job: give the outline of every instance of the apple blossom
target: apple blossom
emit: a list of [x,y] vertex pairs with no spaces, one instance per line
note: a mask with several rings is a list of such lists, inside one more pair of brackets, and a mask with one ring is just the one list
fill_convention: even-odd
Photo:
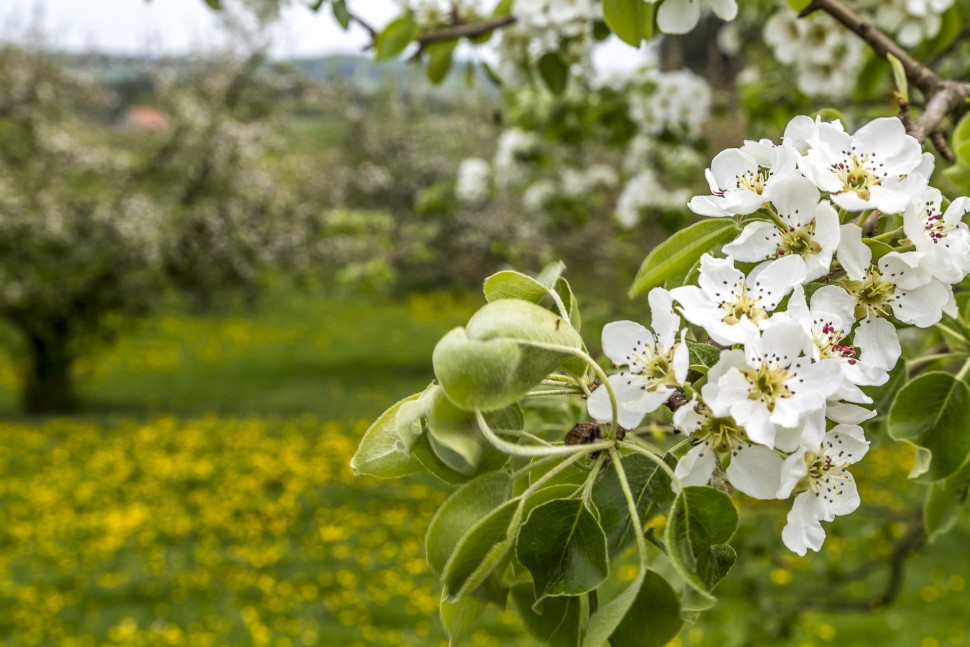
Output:
[[814,442],[808,443],[784,461],[778,498],[785,498],[798,491],[781,537],[788,548],[799,555],[804,555],[808,549],[819,551],[826,534],[819,523],[853,512],[861,503],[854,479],[845,467],[859,461],[867,452],[869,444],[865,438],[861,427],[854,425],[838,425]]
[[[669,292],[661,288],[654,288],[648,295],[654,332],[633,321],[618,321],[605,325],[602,334],[603,351],[617,367],[626,366],[628,370],[608,377],[616,396],[618,411],[618,423],[621,427],[631,429],[639,425],[645,415],[655,410],[670,398],[671,390],[686,381],[689,364],[688,350],[684,340],[685,331],[681,331],[679,342],[676,335],[681,319],[673,312],[673,301]],[[601,422],[611,421],[612,417],[610,397],[606,388],[601,387],[593,391],[588,401],[588,410],[591,417]]]

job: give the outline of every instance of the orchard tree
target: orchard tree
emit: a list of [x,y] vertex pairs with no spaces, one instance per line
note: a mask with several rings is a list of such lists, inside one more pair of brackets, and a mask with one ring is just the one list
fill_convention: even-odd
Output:
[[104,122],[115,98],[105,88],[63,68],[51,55],[10,47],[0,50],[0,285],[0,315],[20,333],[24,344],[23,408],[32,413],[66,410],[77,404],[71,372],[77,358],[111,337],[121,325],[156,308],[174,288],[206,304],[223,292],[256,290],[268,268],[285,267],[313,237],[315,213],[302,208],[273,170],[270,103],[274,93],[259,77],[263,59],[258,55],[199,65],[195,71],[157,79],[158,106],[170,121],[163,132],[154,135],[121,130]]
[[[916,547],[948,531],[964,508],[970,476],[970,314],[965,280],[970,269],[970,199],[970,104],[965,7],[954,2],[799,0],[780,8],[761,2],[662,0],[504,0],[486,8],[474,2],[411,1],[381,30],[365,22],[346,0],[311,3],[369,31],[377,59],[403,56],[424,65],[432,82],[445,78],[459,44],[481,47],[493,40],[500,65],[486,67],[496,83],[527,88],[506,94],[508,111],[524,115],[502,139],[493,158],[467,161],[459,170],[455,190],[465,202],[478,203],[544,173],[556,174],[529,217],[543,217],[570,187],[586,197],[609,177],[631,192],[617,213],[627,227],[662,211],[666,199],[701,217],[649,251],[630,287],[631,297],[646,297],[650,322],[613,321],[596,336],[612,369],[605,369],[583,336],[579,304],[558,262],[534,276],[507,270],[484,279],[485,306],[441,339],[433,352],[434,379],[425,390],[393,405],[367,431],[351,464],[358,474],[391,479],[425,471],[459,487],[435,514],[426,538],[427,562],[442,582],[441,621],[456,645],[468,639],[485,607],[513,602],[525,627],[539,641],[553,645],[666,645],[692,617],[715,605],[714,589],[747,554],[731,546],[743,497],[791,501],[775,547],[801,555],[824,549],[828,523],[863,506],[854,476],[864,474],[871,438],[884,435],[915,447],[912,487],[924,487],[925,503],[893,550],[887,590],[858,605],[867,610],[887,605],[897,593],[902,559]],[[720,108],[743,107],[736,124],[760,138],[712,150],[704,189],[685,194],[647,157],[612,175],[575,156],[568,175],[559,162],[598,137],[626,148],[645,137],[676,145],[692,136],[686,127],[710,100],[699,84],[676,82],[685,96],[669,114],[662,72],[649,71],[642,80],[652,101],[641,109],[630,84],[598,89],[590,74],[590,48],[611,33],[635,47],[657,36],[691,33],[708,9],[727,23],[711,41],[736,64],[726,67],[735,82],[718,84]],[[631,583],[619,582],[615,568],[632,545],[639,570]],[[575,101],[569,109],[535,118],[544,102]],[[615,110],[597,111],[612,91]]]

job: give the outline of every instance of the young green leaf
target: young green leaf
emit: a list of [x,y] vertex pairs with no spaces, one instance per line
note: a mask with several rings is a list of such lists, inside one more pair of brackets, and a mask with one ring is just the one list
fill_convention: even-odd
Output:
[[697,343],[687,341],[689,353],[689,363],[692,370],[699,370],[705,373],[718,362],[721,352],[719,348],[707,343]]
[[381,478],[397,478],[421,471],[422,464],[408,452],[397,429],[398,412],[404,404],[418,400],[422,394],[415,394],[395,404],[383,413],[370,427],[365,433],[356,452],[351,460],[350,464],[356,475],[366,475]]
[[430,441],[430,434],[423,434],[411,449],[411,454],[425,470],[446,483],[457,485],[466,483],[476,476],[502,468],[509,461],[509,455],[502,452],[490,446],[486,449],[476,469],[472,473],[467,474],[456,471],[441,460],[432,447]]
[[450,640],[449,647],[458,647],[467,643],[478,626],[478,621],[486,607],[486,602],[476,596],[467,596],[455,601],[447,600],[443,593],[439,606],[439,612],[442,624]]
[[427,69],[427,75],[429,80],[435,85],[439,84],[447,77],[452,65],[453,53],[458,42],[456,38],[455,40],[441,41],[428,44],[426,48],[429,58]]
[[652,38],[654,31],[654,17],[657,5],[640,0],[603,0],[602,7],[605,22],[613,32],[623,41],[636,47],[640,45],[642,40]]
[[348,29],[351,21],[351,15],[346,5],[346,0],[333,0],[331,9],[335,19],[344,30]]
[[719,218],[700,221],[678,232],[652,250],[644,260],[629,292],[631,298],[663,284],[668,277],[686,273],[701,256],[718,245],[729,241],[740,233],[740,228],[734,220],[729,218]]
[[668,556],[675,568],[689,586],[696,591],[700,600],[710,605],[716,599],[708,593],[724,575],[733,563],[733,550],[729,551],[722,546],[731,538],[738,524],[738,512],[729,496],[710,487],[690,486],[683,489],[677,496],[671,508],[665,535]]
[[536,279],[522,273],[510,270],[505,270],[492,275],[485,279],[483,289],[486,300],[490,302],[502,299],[521,299],[533,303],[538,303],[548,294],[549,288]]
[[436,346],[432,358],[436,376],[451,401],[461,408],[489,411],[502,408],[515,402],[560,365],[571,373],[580,374],[586,370],[585,362],[562,352],[530,346],[519,342],[533,342],[556,345],[578,350],[582,349],[582,339],[566,320],[540,306],[518,299],[499,299],[484,306],[470,319],[466,327],[452,330]]
[[897,393],[887,420],[887,430],[894,439],[907,442],[916,447],[916,461],[909,477],[923,482],[933,482],[945,479],[957,473],[967,462],[970,457],[970,418],[967,414],[970,409],[970,387],[964,382],[947,373],[933,372],[918,376],[907,384]]
[[420,27],[416,22],[406,16],[402,16],[388,24],[377,37],[375,44],[375,58],[380,61],[395,57],[404,50],[406,46],[420,34]]
[[[481,433],[474,413],[457,407],[450,402],[442,390],[438,389],[433,398],[427,420],[428,436],[432,449],[441,460],[453,470],[466,475],[473,474],[478,467],[484,454],[491,446]],[[516,403],[506,408],[487,414],[486,418],[491,428],[497,432],[521,430],[524,423],[522,411]]]
[[432,572],[439,576],[461,538],[470,530],[472,526],[508,500],[512,491],[512,482],[507,472],[499,471],[484,474],[467,483],[453,493],[437,511],[428,528],[425,543],[427,559]]
[[558,499],[546,503],[534,509],[519,532],[516,548],[516,557],[533,575],[536,597],[540,603],[547,596],[577,595],[595,589],[606,579],[609,570],[605,536],[600,525],[581,499]]
[[540,74],[546,86],[553,94],[558,95],[562,94],[567,85],[569,77],[569,71],[567,66],[560,58],[557,52],[548,52],[539,59],[538,65]]
[[442,577],[445,593],[449,600],[456,600],[478,587],[497,567],[507,556],[521,520],[520,515],[521,500],[513,500],[502,505],[477,523],[461,538],[443,570]]

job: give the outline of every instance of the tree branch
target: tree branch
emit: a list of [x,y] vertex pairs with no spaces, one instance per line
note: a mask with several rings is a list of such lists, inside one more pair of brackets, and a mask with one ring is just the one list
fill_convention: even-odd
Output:
[[885,58],[887,54],[892,54],[901,62],[910,82],[928,96],[934,93],[942,81],[933,71],[912,57],[909,52],[900,46],[888,36],[860,15],[837,0],[813,0],[798,16],[803,18],[816,11],[823,11],[861,38],[879,55]]
[[373,42],[379,34],[378,30],[371,25],[366,21],[356,14],[348,10],[348,14],[350,21],[357,24],[367,32]]
[[[970,108],[970,83],[943,80],[931,69],[914,58],[891,38],[839,0],[813,0],[798,16],[804,17],[816,11],[823,11],[862,39],[880,56],[884,58],[891,54],[900,61],[910,84],[921,90],[927,100],[923,114],[914,123],[906,113],[901,115],[908,132],[922,144],[930,137],[935,144],[941,140],[933,137],[946,117],[952,114],[957,118]],[[949,152],[945,146],[940,151],[945,158]]]
[[474,38],[498,29],[506,27],[515,23],[517,18],[511,15],[488,21],[462,24],[420,35],[416,40],[422,47],[430,43],[462,38]]

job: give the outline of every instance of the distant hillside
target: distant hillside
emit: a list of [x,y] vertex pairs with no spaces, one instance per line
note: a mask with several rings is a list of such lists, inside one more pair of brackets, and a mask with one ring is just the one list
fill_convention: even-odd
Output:
[[[326,56],[275,61],[267,65],[267,70],[289,69],[311,80],[321,82],[345,82],[367,89],[382,87],[406,87],[409,92],[427,92],[431,94],[450,94],[463,88],[467,72],[465,61],[456,61],[448,78],[439,86],[433,86],[425,79],[423,67],[400,61],[376,62],[365,56],[357,55],[332,55]],[[143,58],[97,54],[93,55],[72,55],[64,54],[64,58],[70,66],[109,86],[132,86],[141,89],[149,80],[149,72],[155,61]],[[480,87],[494,88],[481,70],[476,65],[472,72]],[[177,59],[176,63],[190,64],[191,58]]]

